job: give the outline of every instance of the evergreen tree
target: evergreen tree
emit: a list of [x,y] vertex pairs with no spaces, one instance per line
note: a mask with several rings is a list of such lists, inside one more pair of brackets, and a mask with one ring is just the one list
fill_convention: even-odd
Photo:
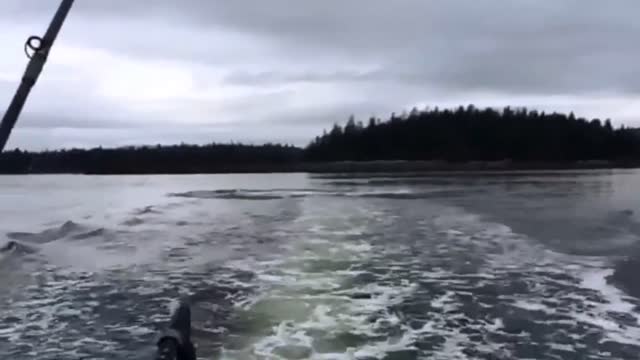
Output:
[[344,132],[337,123],[330,133],[313,142],[306,148],[305,159],[315,161],[358,160],[443,160],[466,161],[473,160],[556,161],[640,159],[640,130],[622,128],[614,130],[608,118],[603,124],[599,118],[588,121],[571,113],[567,115],[555,113],[549,114],[521,108],[506,107],[499,111],[489,108],[481,110],[472,105],[458,107],[453,110],[437,108],[420,111],[415,107],[401,117],[393,113],[386,122],[378,122],[373,116],[366,127],[358,127],[353,116],[347,121]]

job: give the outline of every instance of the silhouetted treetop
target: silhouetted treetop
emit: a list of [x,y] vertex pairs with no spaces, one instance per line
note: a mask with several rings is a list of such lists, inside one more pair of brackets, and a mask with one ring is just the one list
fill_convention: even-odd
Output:
[[108,149],[99,148],[63,150],[31,153],[18,150],[5,152],[0,155],[0,173],[92,173],[97,174],[106,173],[110,174],[163,173],[234,172],[277,170],[279,165],[284,165],[299,161],[302,156],[302,149],[287,145],[272,144],[258,145],[226,144],[212,144],[203,146],[182,144],[171,146],[145,146]]
[[339,124],[335,124],[331,131],[316,139],[306,148],[305,159],[312,161],[414,160],[489,161],[510,159],[516,161],[556,161],[640,159],[640,137],[637,130],[624,128],[614,129],[610,120],[595,119],[588,121],[573,114],[546,113],[528,109],[506,107],[500,110],[492,108],[479,109],[473,105],[451,109],[427,109],[421,111],[415,108],[398,116],[393,112],[387,121],[381,122],[371,117],[366,127],[357,126],[354,116],[349,117],[344,132]]

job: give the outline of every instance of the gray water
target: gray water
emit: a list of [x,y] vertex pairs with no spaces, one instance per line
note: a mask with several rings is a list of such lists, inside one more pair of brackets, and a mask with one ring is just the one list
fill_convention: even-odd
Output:
[[0,255],[0,359],[150,359],[157,333],[165,325],[178,300],[186,298],[193,303],[194,338],[201,358],[246,359],[297,358],[330,359],[627,359],[640,357],[640,300],[623,291],[625,285],[608,282],[616,263],[635,252],[640,234],[640,171],[590,171],[582,172],[555,172],[390,176],[230,175],[175,176],[0,176],[0,244],[13,239],[22,246]]

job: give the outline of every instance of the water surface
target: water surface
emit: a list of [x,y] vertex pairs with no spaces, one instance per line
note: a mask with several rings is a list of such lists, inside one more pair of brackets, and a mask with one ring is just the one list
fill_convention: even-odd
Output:
[[640,211],[640,171],[587,171],[383,176],[312,176],[304,174],[167,176],[0,176],[0,242],[17,241],[21,247],[0,257],[0,357],[16,359],[150,359],[154,341],[178,299],[187,298],[193,303],[194,335],[201,358],[246,359],[276,358],[351,359],[632,359],[640,355],[640,301],[606,280],[618,262],[636,251],[640,227],[636,211]]

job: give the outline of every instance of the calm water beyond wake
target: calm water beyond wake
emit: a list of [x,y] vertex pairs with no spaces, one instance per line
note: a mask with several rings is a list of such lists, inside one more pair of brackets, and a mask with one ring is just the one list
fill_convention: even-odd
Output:
[[193,335],[201,359],[637,359],[640,355],[640,302],[624,284],[610,281],[617,263],[640,249],[640,171],[549,172],[391,176],[313,176],[304,174],[163,176],[0,176],[0,246],[14,240],[19,244],[14,250],[0,253],[0,359],[151,359],[155,339],[179,299],[187,298],[193,305]]

